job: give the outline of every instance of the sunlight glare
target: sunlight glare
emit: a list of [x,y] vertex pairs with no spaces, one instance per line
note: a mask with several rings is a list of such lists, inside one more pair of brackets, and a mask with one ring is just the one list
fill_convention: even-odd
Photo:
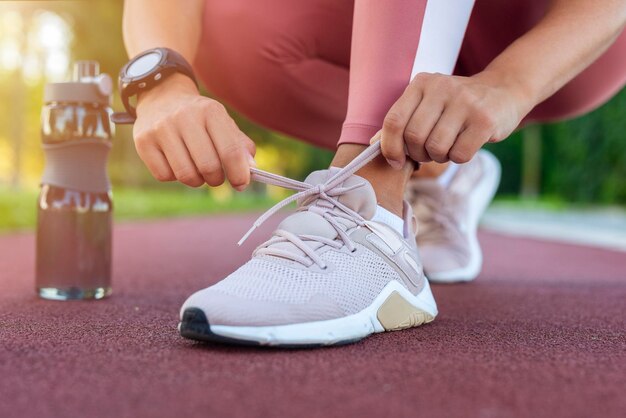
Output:
[[68,30],[66,22],[59,16],[51,12],[43,12],[38,15],[38,27],[39,25],[38,36],[40,45],[45,49],[49,49],[53,50],[58,49],[63,49],[67,47],[68,39]]
[[5,69],[11,71],[17,69],[21,64],[21,58],[20,49],[18,43],[15,39],[11,38],[7,38],[0,42],[0,66]]

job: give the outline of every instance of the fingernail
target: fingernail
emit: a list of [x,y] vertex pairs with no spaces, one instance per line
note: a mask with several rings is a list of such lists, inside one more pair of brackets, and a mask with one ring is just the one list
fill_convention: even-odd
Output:
[[390,159],[387,159],[388,164],[393,168],[396,169],[400,169],[403,167],[403,163],[399,161]]
[[257,164],[253,156],[249,154],[248,155],[248,159],[250,166],[255,167],[257,167]]
[[235,189],[240,192],[245,190],[247,186],[245,185],[239,185],[241,186],[236,186]]

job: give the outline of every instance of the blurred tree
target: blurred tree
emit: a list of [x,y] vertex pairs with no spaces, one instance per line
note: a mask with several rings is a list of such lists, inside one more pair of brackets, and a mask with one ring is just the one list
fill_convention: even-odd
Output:
[[[542,170],[533,174],[538,176],[540,189],[543,196],[574,202],[616,204],[626,204],[626,89],[622,91],[606,104],[593,112],[573,120],[533,127],[533,136],[541,136],[541,164],[534,163]],[[503,166],[503,176],[500,190],[500,194],[515,195],[522,191],[522,158],[523,132],[517,132],[503,142],[485,146],[499,158]]]
[[538,197],[541,189],[540,183],[541,171],[541,160],[542,148],[541,125],[531,125],[522,130],[523,147],[521,156],[522,164],[520,192],[522,197],[534,199]]
[[[534,134],[541,137],[541,162],[536,161],[526,169],[527,179],[537,175],[537,184],[541,193],[570,201],[613,203],[626,204],[626,91],[622,92],[602,108],[577,120],[536,127]],[[39,53],[40,64],[12,67],[10,72],[1,66],[12,56],[4,43],[0,44],[2,55],[0,59],[0,182],[25,180],[26,184],[35,185],[42,168],[42,154],[39,148],[39,110],[42,104],[42,91],[45,77],[24,73],[26,68],[38,68],[43,75],[46,62],[45,53],[33,44],[33,26],[19,33],[24,44],[18,47],[18,59],[31,59]],[[102,71],[108,73],[114,78],[127,59],[123,44],[121,27],[123,0],[64,1],[31,2],[13,1],[0,2],[1,15],[16,11],[24,21],[32,22],[46,11],[51,11],[62,17],[71,31],[69,42],[70,60],[93,59],[100,62]],[[242,129],[258,143],[265,168],[301,179],[309,172],[327,166],[333,154],[268,131],[233,113]],[[110,165],[112,178],[115,185],[137,185],[153,187],[164,187],[153,180],[135,153],[130,127],[120,127],[117,132]],[[487,145],[503,163],[503,175],[499,193],[512,195],[520,193],[522,185],[523,145],[522,133],[518,132],[502,143]],[[11,25],[1,24],[0,29],[0,42],[6,42],[6,32]],[[117,96],[113,107],[120,109],[121,105]],[[11,34],[11,42],[15,44],[16,34]],[[37,52],[25,54],[24,49]]]
[[547,170],[542,178],[546,193],[557,196],[569,201],[612,203],[626,203],[626,89],[619,94],[603,107],[581,118],[543,127],[546,148],[546,152],[551,154],[552,158],[546,155],[543,160]]

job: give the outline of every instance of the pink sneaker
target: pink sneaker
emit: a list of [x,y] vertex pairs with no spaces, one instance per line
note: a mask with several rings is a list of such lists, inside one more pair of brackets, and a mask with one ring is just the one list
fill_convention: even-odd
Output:
[[477,229],[480,218],[490,203],[499,185],[501,168],[496,158],[489,152],[482,150],[469,162],[460,166],[446,187],[436,179],[412,179],[407,188],[406,198],[412,204],[418,223],[416,240],[424,265],[425,273],[432,282],[448,283],[474,280],[482,269],[482,253],[477,237]]
[[269,210],[254,223],[253,229],[278,210],[294,200],[298,202],[297,212],[285,219],[269,239],[255,250],[251,260],[220,282],[191,295],[181,308],[179,329],[182,336],[190,339],[243,344],[282,346],[315,346],[355,342],[375,332],[398,330],[416,326],[432,321],[438,313],[428,282],[424,276],[415,243],[411,207],[405,202],[405,227],[402,235],[384,224],[371,221],[377,206],[376,196],[369,182],[352,174],[380,153],[380,147],[376,142],[346,167],[313,172],[303,183],[254,169],[253,179],[299,191]]

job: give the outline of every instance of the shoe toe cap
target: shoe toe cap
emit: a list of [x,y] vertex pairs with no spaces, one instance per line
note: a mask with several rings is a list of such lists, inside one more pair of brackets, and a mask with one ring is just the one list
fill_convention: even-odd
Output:
[[286,325],[290,324],[334,319],[346,315],[337,303],[325,295],[315,294],[307,301],[303,303],[289,303],[273,300],[255,300],[245,299],[210,287],[199,291],[190,296],[182,306],[180,314],[182,319],[184,311],[189,308],[200,308],[205,314],[210,325],[243,326],[263,326]]

